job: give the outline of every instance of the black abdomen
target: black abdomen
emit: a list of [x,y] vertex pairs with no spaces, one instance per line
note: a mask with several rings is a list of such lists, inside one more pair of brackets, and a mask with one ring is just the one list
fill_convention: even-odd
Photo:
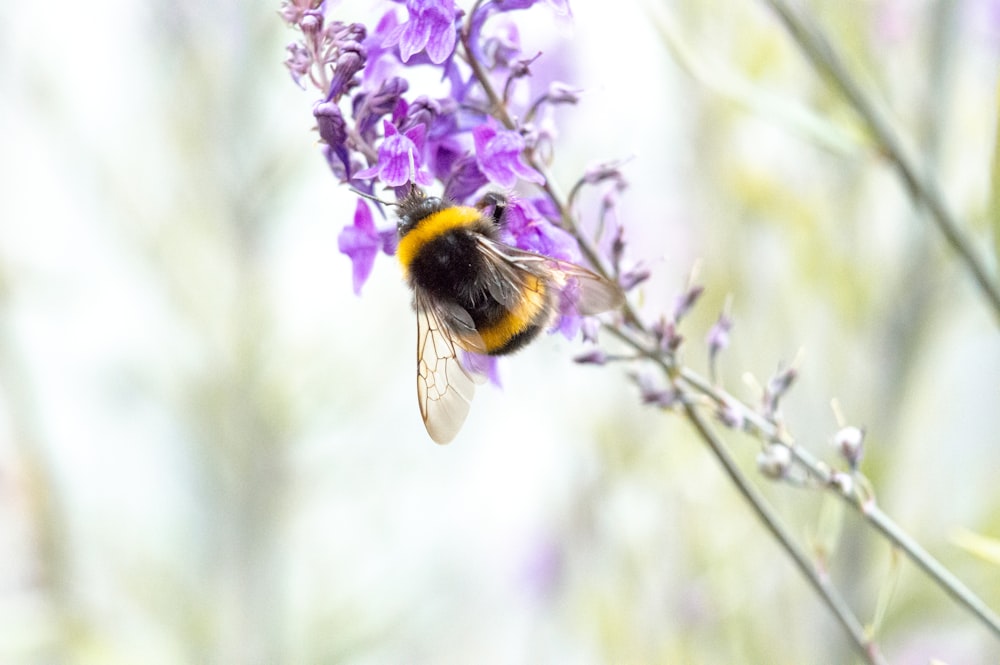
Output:
[[[490,294],[487,282],[493,272],[487,267],[474,235],[463,228],[446,232],[427,242],[410,264],[410,277],[414,284],[434,297],[458,304],[469,313],[477,330],[483,332],[488,354],[495,355],[510,353],[524,346],[538,335],[545,321],[511,319],[510,307],[499,302]],[[508,330],[510,334],[501,335],[503,342],[494,341],[493,336],[484,333],[488,330],[495,329],[498,325]]]

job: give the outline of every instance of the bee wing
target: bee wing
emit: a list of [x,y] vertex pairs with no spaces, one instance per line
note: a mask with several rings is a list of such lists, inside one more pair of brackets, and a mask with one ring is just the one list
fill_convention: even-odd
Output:
[[457,356],[456,339],[463,340],[462,348],[473,350],[482,343],[468,313],[460,307],[443,305],[415,290],[415,306],[417,319],[417,394],[421,415],[428,433],[435,443],[448,444],[458,432],[467,416],[476,385],[482,378],[465,368]]
[[559,290],[572,296],[576,311],[582,315],[592,315],[615,309],[625,301],[624,293],[619,286],[587,269],[572,263],[517,248],[480,236],[478,241],[490,273],[488,284],[490,295],[510,309],[517,305],[525,289],[533,290],[533,280],[525,279],[530,275],[555,285]]

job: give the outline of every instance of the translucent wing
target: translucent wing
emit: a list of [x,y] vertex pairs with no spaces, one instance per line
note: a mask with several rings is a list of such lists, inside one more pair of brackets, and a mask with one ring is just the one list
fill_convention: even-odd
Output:
[[467,312],[458,307],[441,306],[415,289],[415,305],[417,320],[417,393],[420,412],[428,433],[436,443],[447,444],[453,439],[466,419],[475,389],[475,384],[482,381],[480,376],[472,373],[464,367],[457,356],[456,340],[462,340],[462,348],[473,350],[483,345]]
[[533,289],[534,279],[542,279],[573,299],[575,308],[580,315],[592,315],[615,309],[624,302],[624,294],[619,286],[589,270],[575,264],[509,246],[480,235],[477,239],[484,256],[489,259],[486,263],[490,275],[488,286],[491,296],[501,303],[511,308],[516,306],[524,289]]

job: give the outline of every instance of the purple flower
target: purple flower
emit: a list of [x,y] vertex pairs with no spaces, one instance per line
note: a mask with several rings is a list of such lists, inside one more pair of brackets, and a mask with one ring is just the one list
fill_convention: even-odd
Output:
[[607,354],[602,350],[598,348],[594,348],[590,350],[574,357],[574,362],[581,364],[585,364],[604,365],[608,360]]
[[388,255],[395,252],[396,232],[392,227],[381,231],[375,227],[371,213],[367,204],[363,199],[358,199],[353,224],[345,227],[338,236],[338,245],[340,252],[345,254],[352,260],[354,293],[359,295],[362,287],[370,275],[375,257],[380,249]]
[[566,338],[571,339],[575,338],[580,331],[584,320],[577,312],[576,307],[579,300],[579,287],[576,281],[571,281],[560,291],[558,307],[560,316],[554,328]]
[[338,99],[352,88],[358,85],[355,75],[363,69],[367,58],[365,49],[361,43],[353,41],[344,44],[341,48],[334,63],[334,75],[329,88],[327,99],[332,100]]
[[289,70],[294,82],[304,89],[305,87],[302,82],[302,78],[307,75],[313,63],[312,58],[305,46],[300,43],[295,43],[287,45],[288,56],[284,63]]
[[383,46],[399,45],[401,60],[406,64],[414,54],[425,51],[432,64],[441,64],[449,58],[454,50],[457,33],[455,21],[458,12],[452,0],[406,0],[406,5],[409,15],[409,20],[390,32],[383,42]]
[[521,575],[526,588],[531,595],[542,600],[551,598],[557,591],[564,577],[566,566],[566,558],[563,545],[556,536],[546,534],[531,545],[522,562]]
[[580,259],[578,245],[573,236],[541,215],[537,207],[530,201],[519,199],[512,199],[505,212],[505,232],[510,235],[515,246],[558,259],[578,263]]
[[[444,197],[456,201],[465,201],[486,184],[487,180],[480,169],[474,157],[469,154],[451,159],[445,182]],[[439,166],[447,158],[442,154],[443,144],[439,144],[438,155],[440,159]],[[434,169],[440,174],[440,170]]]
[[652,325],[652,331],[657,343],[657,347],[662,351],[666,353],[674,353],[680,346],[684,340],[683,336],[678,332],[676,323],[673,319],[668,320],[666,317],[662,317]]
[[[494,3],[500,12],[524,9],[529,8],[536,4],[539,0],[495,0]],[[559,15],[567,15],[569,12],[568,0],[547,0],[547,2]]]
[[361,93],[354,98],[353,109],[354,119],[360,135],[367,140],[375,139],[373,131],[377,126],[379,120],[395,111],[401,100],[404,93],[408,90],[409,84],[404,78],[393,76],[382,82],[374,92]]
[[780,369],[768,381],[763,398],[763,406],[764,414],[768,417],[775,417],[778,412],[779,403],[782,398],[788,391],[797,377],[798,371],[793,367],[789,367],[784,369]]
[[431,178],[422,168],[422,153],[426,132],[424,125],[414,126],[404,134],[400,134],[393,123],[387,120],[383,124],[385,137],[378,151],[378,160],[375,165],[356,174],[356,178],[367,179],[376,176],[384,183],[393,187],[399,187],[408,183],[414,183],[424,186],[431,184]]
[[499,371],[498,357],[494,356],[462,351],[461,358],[462,363],[466,369],[475,374],[487,377],[489,381],[498,387],[502,387]]
[[728,347],[730,339],[729,334],[733,324],[732,319],[723,312],[710,330],[708,336],[709,354],[711,359],[714,360],[718,353]]
[[496,122],[490,119],[484,124],[480,125],[472,130],[476,156],[481,170],[491,182],[508,189],[514,187],[519,178],[538,184],[544,183],[544,177],[521,161],[521,154],[525,147],[524,139],[515,131],[497,129]]
[[347,138],[346,125],[342,114],[338,106],[332,102],[327,101],[318,103],[314,106],[313,113],[317,121],[317,126],[321,139],[335,150],[341,148],[345,143]]
[[313,2],[313,0],[284,0],[279,13],[286,22],[293,25],[300,23],[303,17],[315,11],[317,7],[321,6],[324,3],[318,2]]
[[[476,5],[477,9],[470,19],[470,29],[469,33],[472,38],[474,50],[478,58],[485,54],[479,45],[481,29],[487,20],[495,14],[527,9],[537,4],[538,0],[493,0]],[[568,0],[548,0],[548,4],[554,9],[556,14],[562,16],[569,16]]]
[[498,28],[493,36],[485,39],[482,46],[482,54],[487,65],[493,68],[500,66],[509,68],[521,53],[520,35],[515,23],[509,23]]
[[639,389],[641,399],[643,404],[653,405],[662,408],[670,408],[676,405],[680,397],[676,390],[670,387],[663,387],[647,372],[641,372],[632,376]]
[[395,10],[391,8],[380,20],[375,29],[371,31],[364,43],[368,54],[368,62],[362,74],[364,85],[369,88],[377,85],[391,76],[399,69],[399,62],[394,53],[394,43],[390,43],[392,34],[399,30],[399,20]]
[[[673,313],[673,322],[680,322],[691,310],[704,292],[704,287],[697,285],[693,285],[675,299]],[[714,343],[723,348],[725,344],[728,344],[728,339],[722,339],[717,336],[714,338],[710,338],[710,345]],[[731,324],[727,319],[725,332],[720,334],[727,334]],[[716,325],[723,327],[722,318]]]

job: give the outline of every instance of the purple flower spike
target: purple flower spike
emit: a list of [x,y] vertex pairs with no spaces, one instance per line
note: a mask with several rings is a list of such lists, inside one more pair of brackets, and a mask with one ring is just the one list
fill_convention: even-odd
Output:
[[519,178],[538,184],[544,183],[544,177],[521,161],[521,154],[525,147],[524,139],[516,132],[507,130],[497,130],[495,122],[491,121],[472,130],[477,160],[481,170],[491,182],[508,189],[513,188]]
[[394,250],[395,229],[379,231],[375,226],[367,203],[360,198],[357,203],[353,224],[344,228],[338,238],[338,246],[341,253],[345,254],[351,259],[353,268],[353,287],[356,295],[360,295],[361,289],[371,273],[375,257],[380,249],[390,255]]
[[357,174],[356,178],[365,179],[377,176],[380,180],[391,187],[399,187],[412,181],[425,187],[432,182],[431,178],[422,168],[421,155],[427,131],[423,125],[414,126],[404,134],[400,134],[393,123],[387,120],[383,124],[385,137],[379,149],[378,162],[372,167]]
[[405,63],[415,54],[424,50],[432,63],[441,64],[449,58],[454,50],[457,34],[455,24],[457,11],[453,1],[449,0],[407,0],[406,4],[410,19],[387,37],[383,45],[398,44],[400,49],[400,58]]

